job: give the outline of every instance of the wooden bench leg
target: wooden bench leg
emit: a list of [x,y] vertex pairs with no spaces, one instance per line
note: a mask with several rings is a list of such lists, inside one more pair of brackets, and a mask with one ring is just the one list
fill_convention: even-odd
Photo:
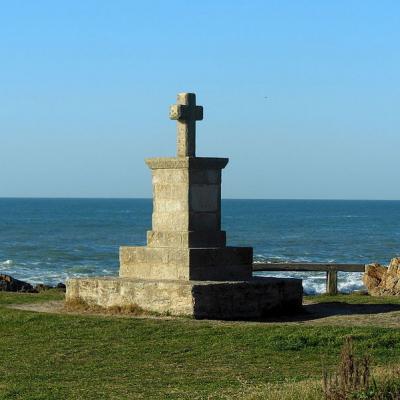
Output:
[[335,295],[338,293],[337,282],[337,271],[327,271],[326,282],[326,293],[330,295]]

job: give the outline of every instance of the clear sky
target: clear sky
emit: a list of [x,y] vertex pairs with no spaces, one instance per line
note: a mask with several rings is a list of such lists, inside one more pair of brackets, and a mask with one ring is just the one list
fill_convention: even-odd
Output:
[[0,0],[0,196],[59,197],[151,197],[150,173],[143,160],[147,157],[175,155],[175,122],[168,119],[168,106],[174,103],[177,91],[195,91],[199,105],[203,105],[205,119],[198,124],[198,156],[227,156],[231,161],[224,171],[223,196],[229,198],[289,198],[400,199],[400,2],[382,0],[292,1],[222,0],[180,1]]

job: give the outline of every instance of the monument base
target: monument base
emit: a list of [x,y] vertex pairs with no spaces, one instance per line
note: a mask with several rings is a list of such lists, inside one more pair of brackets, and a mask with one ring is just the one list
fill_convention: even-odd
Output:
[[261,319],[269,316],[287,314],[296,312],[302,307],[302,281],[297,279],[289,279],[256,277],[246,281],[193,281],[147,280],[113,277],[98,277],[90,278],[68,279],[66,301],[77,301],[106,308],[117,306],[138,306],[145,311],[180,316],[189,316],[199,319],[245,320],[254,319]]

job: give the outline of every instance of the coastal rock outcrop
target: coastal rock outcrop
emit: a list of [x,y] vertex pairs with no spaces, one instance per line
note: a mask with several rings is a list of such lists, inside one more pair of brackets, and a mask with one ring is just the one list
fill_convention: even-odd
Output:
[[27,282],[21,281],[12,277],[8,275],[2,274],[0,274],[0,291],[22,292],[35,292],[35,290],[33,286]]
[[376,296],[393,295],[400,296],[400,257],[392,259],[388,267],[381,266],[380,264],[370,264],[366,266],[365,272],[363,278],[364,285],[367,287],[369,294]]

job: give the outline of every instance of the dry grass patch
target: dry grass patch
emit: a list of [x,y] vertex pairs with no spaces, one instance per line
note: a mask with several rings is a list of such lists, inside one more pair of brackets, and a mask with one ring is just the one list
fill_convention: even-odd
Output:
[[137,305],[134,304],[130,305],[122,306],[102,307],[98,305],[93,304],[89,304],[79,299],[76,299],[65,301],[64,308],[65,312],[91,313],[98,314],[121,315],[140,316],[146,316],[155,315],[154,313],[150,313],[146,311]]
[[290,382],[258,384],[243,383],[242,386],[234,391],[226,391],[209,396],[209,399],[242,400],[319,400],[323,399],[322,380],[306,380],[299,382]]

